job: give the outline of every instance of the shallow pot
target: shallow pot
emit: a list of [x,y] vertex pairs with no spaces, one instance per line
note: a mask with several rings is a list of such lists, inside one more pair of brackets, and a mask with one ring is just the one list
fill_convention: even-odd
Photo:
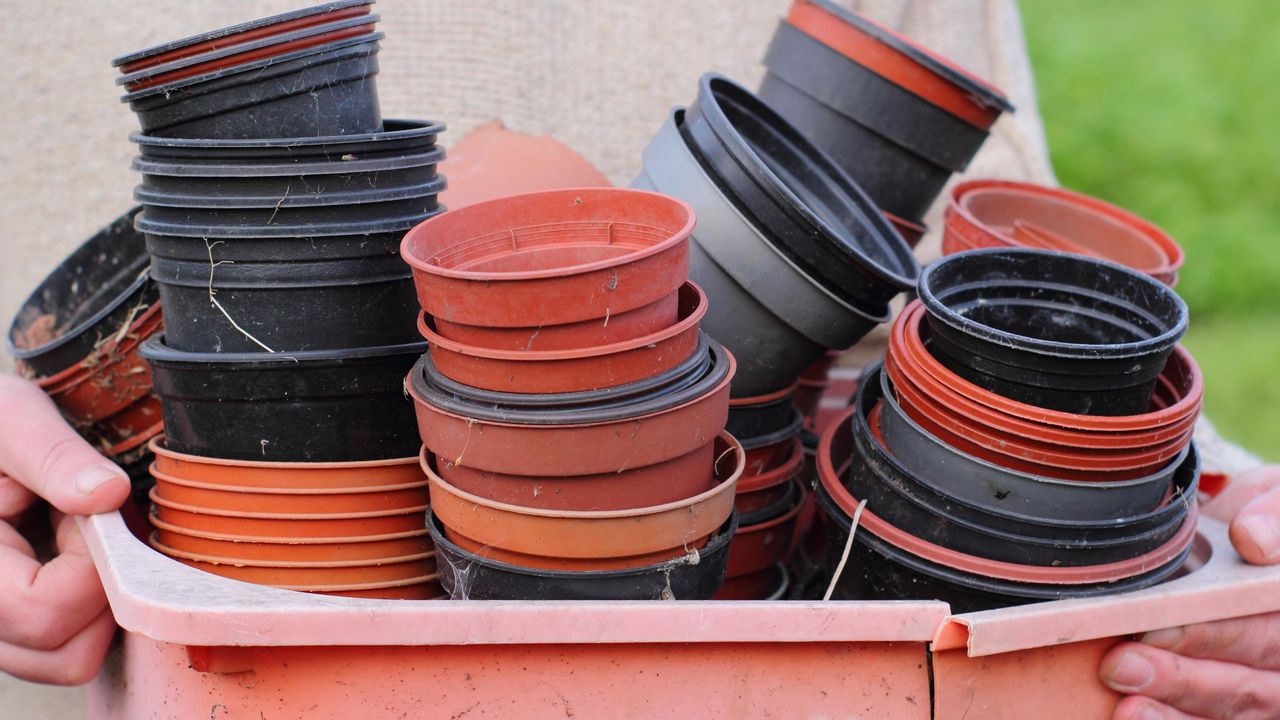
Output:
[[267,490],[235,488],[191,481],[164,474],[153,467],[152,474],[156,481],[157,497],[177,503],[213,511],[233,511],[279,513],[355,513],[385,511],[404,511],[427,504],[428,493],[426,481],[394,486],[377,486],[352,490],[341,489],[319,490]]
[[348,542],[374,536],[383,536],[421,531],[424,527],[425,504],[407,511],[352,513],[339,514],[305,513],[280,514],[225,511],[218,512],[172,502],[159,497],[153,487],[149,494],[155,517],[158,521],[181,529],[189,534],[212,535],[217,537],[236,536],[258,541],[291,542],[306,538],[327,538],[331,542]]
[[234,460],[199,456],[175,452],[167,446],[162,437],[151,441],[150,448],[156,456],[155,469],[167,475],[191,482],[230,488],[272,490],[313,491],[331,490],[354,491],[366,488],[393,486],[425,482],[426,478],[419,466],[417,457],[353,462],[308,462],[304,463]]
[[424,554],[433,551],[433,545],[425,530],[407,536],[382,539],[375,538],[354,542],[253,542],[230,536],[220,539],[193,535],[171,525],[156,525],[155,537],[160,544],[178,551],[199,555],[214,556],[251,564],[261,562],[311,562],[331,564],[346,562],[365,562],[379,559]]

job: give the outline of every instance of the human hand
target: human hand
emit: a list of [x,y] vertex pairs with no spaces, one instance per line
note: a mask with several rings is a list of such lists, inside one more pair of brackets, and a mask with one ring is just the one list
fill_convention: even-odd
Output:
[[[0,670],[29,681],[75,686],[89,681],[96,675],[116,629],[97,573],[73,517],[115,510],[127,499],[131,486],[125,473],[93,449],[63,419],[50,399],[34,385],[15,376],[1,375],[0,380]],[[36,549],[16,528],[41,497],[54,507],[50,515],[58,555],[43,565],[36,558]]]
[[[1099,672],[1105,684],[1127,695],[1116,707],[1114,720],[1191,720],[1202,718],[1229,720],[1273,720],[1280,717],[1280,612],[1156,631],[1144,635],[1139,642],[1123,643],[1106,654]],[[1254,564],[1280,564],[1280,465],[1266,466],[1236,479],[1219,497],[1203,506],[1204,513],[1230,522],[1229,531],[1232,544],[1243,559]]]

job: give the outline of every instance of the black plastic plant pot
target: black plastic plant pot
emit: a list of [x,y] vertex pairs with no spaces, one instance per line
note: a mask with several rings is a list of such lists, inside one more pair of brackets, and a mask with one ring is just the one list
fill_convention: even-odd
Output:
[[219,247],[210,243],[210,259],[192,262],[153,258],[152,271],[165,312],[165,343],[172,349],[187,352],[292,352],[408,344],[415,341],[418,304],[409,268],[396,255],[311,262],[250,263],[223,259]]
[[1132,559],[1155,550],[1175,536],[1187,520],[1190,507],[1194,502],[1198,469],[1194,456],[1184,463],[1171,497],[1163,505],[1130,517],[1107,519],[1100,518],[1091,520],[1052,520],[982,509],[959,502],[932,489],[927,482],[910,474],[877,441],[867,423],[869,411],[880,401],[879,368],[869,371],[859,392],[853,424],[855,449],[845,482],[855,496],[866,501],[873,513],[896,527],[929,542],[978,557],[1026,565],[1051,566],[1090,566]]
[[[1083,585],[1059,585],[1013,582],[955,570],[921,558],[889,544],[861,528],[856,535],[845,567],[836,583],[832,600],[938,600],[949,603],[952,614],[972,612],[1053,600],[1102,596],[1128,592],[1152,586],[1168,579],[1178,572],[1194,547],[1194,542],[1171,561],[1146,573],[1114,582]],[[820,485],[817,491],[817,501],[827,529],[828,566],[824,574],[828,585],[847,544],[852,524],[850,516],[838,507]]]
[[354,225],[353,230],[366,228],[372,231],[338,235],[306,235],[290,237],[231,237],[146,234],[146,248],[154,261],[170,260],[208,264],[212,256],[213,262],[250,263],[276,263],[280,262],[342,260],[358,258],[398,257],[400,243],[413,218],[402,221]]
[[729,356],[723,347],[706,336],[701,334],[698,347],[689,360],[660,375],[639,381],[601,390],[544,394],[496,392],[467,386],[447,379],[436,369],[429,356],[425,356],[414,367],[409,379],[415,391],[431,405],[459,416],[489,421],[533,425],[565,425],[610,422],[657,413],[692,401],[705,395],[723,381],[730,368]]
[[1050,251],[1023,249],[988,249],[955,254],[931,264],[920,277],[919,295],[927,311],[930,352],[956,374],[990,391],[1035,406],[1080,414],[1117,416],[1148,412],[1156,379],[1188,325],[1187,306],[1170,288],[1147,276],[1120,265],[1096,259]]
[[736,514],[732,515],[698,552],[658,564],[634,569],[606,571],[556,571],[521,567],[493,560],[468,552],[448,540],[438,519],[428,510],[428,529],[438,553],[440,582],[455,600],[709,600],[724,582],[727,568],[729,543],[738,527]]
[[395,346],[285,353],[192,353],[173,350],[158,336],[143,343],[142,354],[151,366],[155,393],[160,399],[165,420],[166,446],[176,452],[217,458],[291,462],[336,462],[411,457],[421,449],[412,406],[403,391],[404,376],[427,347],[423,342]]
[[694,153],[740,211],[764,230],[763,236],[809,275],[856,307],[872,313],[915,282],[920,270],[907,245],[868,196],[832,160],[772,109],[744,88],[719,75],[710,72],[701,78],[697,98],[685,113],[682,129]]
[[187,161],[226,166],[245,165],[260,163],[295,163],[304,164],[336,160],[350,161],[413,155],[430,150],[436,145],[439,136],[446,128],[443,123],[423,120],[386,119],[379,130],[367,133],[312,137],[280,137],[260,139],[228,139],[174,138],[135,133],[129,139],[138,145],[141,159],[156,161]]
[[190,138],[266,138],[324,136],[369,133],[382,127],[376,84],[378,43],[384,34],[375,32],[273,56],[133,92],[121,97],[137,115],[143,132],[153,135]]
[[802,497],[803,493],[803,486],[799,478],[787,482],[784,496],[770,504],[749,512],[739,512],[738,522],[740,527],[744,529],[776,519],[784,515],[795,507]]
[[792,406],[789,410],[788,419],[786,423],[768,432],[754,435],[736,436],[744,450],[751,450],[781,443],[794,438],[799,435],[804,425],[805,417],[798,408]]
[[[156,205],[144,200],[144,212],[137,224],[138,229],[149,234],[185,235],[191,237],[212,237],[261,236],[292,237],[320,234],[326,235],[349,234],[354,224],[397,220],[399,225],[415,218],[425,218],[443,211],[436,195],[445,189],[444,177],[437,176],[429,182],[412,188],[372,189],[334,194],[330,196],[290,199],[285,195],[277,196],[275,203],[263,203],[261,197],[229,201],[237,205],[209,206]],[[163,201],[175,203],[180,199],[168,197]],[[147,193],[138,192],[138,197],[146,197]]]
[[158,298],[157,291],[147,272],[149,262],[142,235],[134,230],[134,219],[141,208],[134,208],[94,235],[57,266],[24,302],[12,322],[6,340],[7,351],[28,372],[37,377],[53,376],[90,356],[100,342],[119,333]]
[[883,210],[917,222],[923,217],[953,173],[963,171],[989,134],[958,118],[842,55],[782,20],[763,61],[768,71],[760,87],[759,97],[832,158]]
[[786,391],[770,396],[760,402],[742,403],[731,401],[726,429],[739,440],[769,435],[786,429],[793,423],[796,407],[792,400],[792,392]]

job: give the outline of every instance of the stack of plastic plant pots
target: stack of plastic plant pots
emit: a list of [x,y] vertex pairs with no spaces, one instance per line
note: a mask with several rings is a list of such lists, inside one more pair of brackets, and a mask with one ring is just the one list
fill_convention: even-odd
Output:
[[1175,285],[1184,257],[1182,249],[1166,232],[1143,218],[1099,199],[1064,189],[1004,180],[977,180],[961,183],[953,188],[946,211],[942,247],[945,254],[990,247],[1024,247],[1056,250],[1109,260],[1148,274],[1171,287]]
[[131,137],[141,151],[132,164],[143,176],[134,193],[143,208],[137,218],[165,314],[163,334],[142,344],[166,423],[165,437],[154,441],[153,546],[183,563],[228,577],[295,590],[366,597],[427,599],[443,595],[425,522],[428,483],[418,464],[412,407],[402,392],[402,378],[425,348],[415,329],[416,306],[412,277],[398,257],[399,239],[408,228],[444,210],[436,200],[446,181],[435,170],[444,153],[435,142],[443,126],[429,121],[382,121],[375,88],[377,39],[368,2],[337,2],[195,36],[117,59],[144,132]]
[[[819,450],[820,497],[828,527],[827,565],[848,561],[834,585],[837,597],[939,597],[961,611],[1065,597],[1084,597],[1149,586],[1177,572],[1194,539],[1199,463],[1191,438],[1203,396],[1202,379],[1192,357],[1175,344],[1187,328],[1187,307],[1166,285],[1120,265],[1051,251],[1016,249],[973,251],[950,256],[927,268],[920,281],[919,296],[896,321],[884,366],[866,374],[850,412],[824,434]],[[852,543],[848,534],[855,516],[860,519]]]
[[66,419],[107,456],[125,468],[138,486],[146,484],[148,462],[147,443],[164,429],[158,400],[152,395],[152,377],[139,352],[140,344],[161,329],[161,313],[156,285],[149,279],[147,257],[142,236],[134,230],[135,208],[93,236],[61,263],[24,302],[7,335],[7,350],[18,362],[19,372],[35,381],[53,399]]
[[763,401],[794,385],[804,370],[830,349],[844,350],[890,317],[889,300],[913,285],[920,271],[905,242],[853,180],[785,120],[747,90],[716,74],[702,77],[695,103],[687,109],[676,108],[644,152],[643,171],[632,185],[680,198],[694,208],[699,220],[691,246],[690,276],[713,299],[703,327],[735,355],[740,366],[731,391],[735,399]]
[[795,0],[774,36],[764,60],[767,71],[759,95],[857,181],[907,238],[919,238],[919,223],[953,173],[963,171],[986,139],[990,129],[1002,113],[1014,109],[1000,90],[909,39],[829,0]]
[[695,599],[711,597],[723,581],[735,521],[734,492],[745,465],[745,452],[725,428],[735,359],[698,329],[709,308],[705,293],[686,279],[694,212],[677,199],[635,190],[592,188],[529,193],[478,203],[424,222],[405,237],[401,254],[413,268],[423,312],[418,326],[431,347],[404,382],[416,405],[423,446],[421,462],[431,481],[431,531],[440,555],[441,581],[455,599]]

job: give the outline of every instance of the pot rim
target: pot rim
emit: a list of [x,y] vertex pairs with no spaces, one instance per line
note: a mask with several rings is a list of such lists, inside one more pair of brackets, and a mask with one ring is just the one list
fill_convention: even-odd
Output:
[[736,398],[730,398],[729,405],[731,409],[745,409],[752,406],[760,405],[773,404],[778,402],[793,395],[800,384],[800,379],[795,382],[779,390],[769,393],[755,396]]
[[[683,201],[674,197],[637,189],[613,187],[609,188],[595,187],[534,191],[507,196],[481,202],[424,220],[407,232],[401,246],[401,257],[416,271],[447,278],[488,283],[495,282],[549,279],[589,273],[627,265],[665,252],[687,242],[692,233],[696,220],[693,210]],[[416,237],[435,230],[434,226],[446,222],[461,222],[471,215],[485,216],[493,207],[523,199],[544,198],[549,201],[571,196],[580,203],[582,195],[603,196],[611,194],[641,196],[659,198],[685,213],[685,223],[662,241],[619,257],[567,266],[524,271],[476,271],[447,268],[432,264],[415,252]],[[454,249],[458,243],[444,250]]]
[[[256,163],[206,162],[185,158],[179,160],[135,155],[131,162],[131,168],[143,175],[170,178],[225,178],[230,180],[291,179],[316,175],[348,175],[403,170],[439,165],[447,156],[443,147],[433,144],[416,151],[407,151],[394,155],[369,158],[262,162]],[[134,199],[145,205],[206,208],[261,207],[268,196],[245,196],[241,194],[201,195],[157,190],[141,184],[134,187]],[[425,184],[393,186],[390,192],[379,192],[380,188],[367,188],[359,192],[352,191],[325,193],[324,197],[347,195],[372,199],[364,202],[378,202],[394,198],[393,192],[414,197],[432,194],[434,188],[444,189],[445,177],[435,172]],[[252,204],[237,205],[243,196],[253,200]],[[289,199],[274,197],[277,202]],[[283,202],[282,207],[289,207],[291,203]]]
[[149,306],[135,318],[125,331],[125,339],[118,343],[112,340],[99,349],[93,356],[106,356],[109,361],[90,366],[87,358],[54,375],[34,379],[35,384],[52,397],[69,392],[80,385],[112,367],[136,349],[141,343],[161,329],[162,325],[160,303],[156,302]]
[[[1126,358],[1149,354],[1164,346],[1174,345],[1186,331],[1189,324],[1189,314],[1186,304],[1172,289],[1148,275],[1111,261],[1054,251],[1015,247],[1011,248],[985,248],[943,257],[927,266],[921,273],[917,290],[919,298],[931,317],[962,333],[987,342],[1039,355],[1074,359],[1095,357],[1099,344],[1077,343],[1043,339],[1011,332],[972,320],[960,314],[936,295],[931,285],[931,278],[942,268],[960,263],[983,264],[991,256],[1037,259],[1086,265],[1099,265],[1149,287],[1153,295],[1166,294],[1178,310],[1178,320],[1158,335],[1137,341],[1108,344],[1110,348],[1123,348],[1107,352],[1108,359]],[[1087,289],[1073,282],[1062,287]],[[1036,278],[1022,278],[1026,282],[1044,282]]]
[[273,520],[291,522],[313,520],[354,520],[418,514],[426,510],[429,504],[405,508],[354,513],[304,513],[290,514],[260,513],[237,511],[213,510],[174,502],[160,497],[154,486],[148,492],[148,499],[157,505],[188,513],[207,516],[240,518],[255,520]]
[[419,354],[427,349],[427,343],[423,341],[395,345],[375,346],[326,350],[215,353],[180,351],[165,345],[163,334],[157,334],[145,341],[142,349],[143,355],[151,364],[155,362],[206,366],[237,366],[243,370],[245,365],[255,369],[274,369],[285,363],[294,366],[309,362],[315,363],[367,360],[409,354]]
[[288,538],[277,536],[255,536],[233,535],[192,529],[174,525],[159,519],[154,513],[150,513],[148,519],[154,528],[177,534],[208,540],[253,544],[280,545],[323,545],[389,541],[420,537],[427,534],[426,529],[373,535],[336,537],[308,537]]
[[149,448],[153,453],[187,463],[223,467],[239,467],[278,470],[298,470],[310,472],[318,470],[364,469],[368,468],[415,465],[418,461],[416,456],[388,459],[339,462],[304,462],[258,461],[227,459],[181,453],[167,449],[164,445],[164,435],[151,439]]
[[[980,576],[1025,583],[1067,585],[1092,584],[1122,580],[1153,570],[1176,558],[1195,539],[1198,507],[1192,499],[1185,521],[1172,539],[1152,552],[1128,560],[1093,566],[1072,567],[1032,566],[990,560],[963,553],[930,543],[894,527],[868,509],[863,509],[859,524],[878,539],[914,556],[947,568]],[[859,503],[841,482],[831,456],[834,437],[841,430],[849,430],[856,408],[850,408],[824,431],[817,455],[818,475],[824,489],[843,513],[851,515]]]
[[161,420],[130,438],[111,446],[103,451],[106,456],[113,458],[140,448],[147,445],[156,437],[161,437],[164,431],[164,422]]
[[762,473],[750,476],[744,475],[739,481],[737,489],[738,494],[750,493],[774,487],[795,478],[803,469],[805,459],[802,443],[798,436],[792,439],[792,450],[789,458],[777,467]]
[[786,511],[776,517],[738,528],[737,535],[743,535],[765,531],[794,520],[803,508],[804,493],[799,491],[791,501],[790,506]]
[[792,406],[789,419],[787,425],[770,433],[750,437],[738,438],[745,451],[749,451],[780,444],[791,438],[797,437],[805,422],[805,417],[798,407]]
[[236,150],[277,148],[282,149],[317,147],[334,144],[347,145],[366,143],[381,143],[440,134],[447,130],[447,125],[439,121],[395,118],[383,120],[383,130],[368,133],[303,137],[288,137],[257,139],[226,138],[222,139],[182,138],[158,136],[137,132],[131,133],[128,139],[136,145],[178,149],[229,149]]
[[428,482],[424,480],[416,482],[392,485],[364,486],[349,488],[332,487],[326,488],[287,488],[226,485],[189,480],[169,474],[157,469],[154,462],[149,466],[149,472],[154,478],[171,484],[194,489],[228,493],[234,495],[318,496],[361,495],[403,491],[428,487]]
[[281,585],[271,586],[279,589],[312,593],[328,593],[350,591],[391,589],[435,582],[439,579],[439,573],[433,573],[403,580],[343,585],[302,586],[288,585]]
[[436,555],[434,550],[415,554],[370,560],[332,561],[282,561],[260,560],[247,561],[240,559],[206,555],[172,548],[160,543],[154,531],[150,535],[147,542],[150,547],[170,557],[217,565],[227,565],[237,567],[295,569],[314,569],[376,567],[386,565],[415,562],[432,558]]

